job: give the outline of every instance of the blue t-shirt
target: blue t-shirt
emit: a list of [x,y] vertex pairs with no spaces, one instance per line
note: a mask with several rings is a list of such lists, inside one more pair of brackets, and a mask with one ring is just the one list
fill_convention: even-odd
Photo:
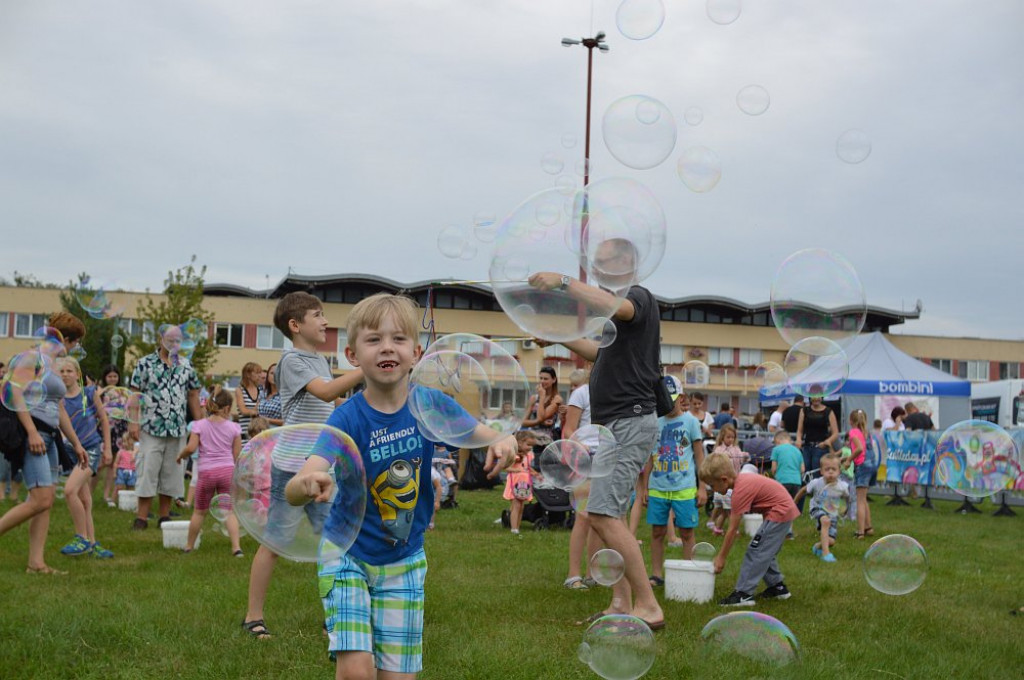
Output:
[[652,468],[648,486],[650,491],[667,493],[693,489],[695,495],[696,489],[696,474],[692,442],[703,442],[700,422],[688,412],[676,417],[662,417],[658,418],[659,432],[658,449],[652,453]]
[[777,464],[775,480],[782,484],[801,484],[802,480],[800,468],[803,463],[803,454],[794,444],[779,444],[772,449],[771,460]]
[[[424,436],[406,404],[393,414],[379,412],[367,403],[363,393],[359,392],[334,411],[325,423],[346,432],[358,447],[362,456],[368,485],[366,510],[362,527],[349,551],[352,556],[371,565],[391,564],[422,550],[425,531],[433,513],[433,490],[430,474],[434,443]],[[343,523],[341,504],[335,502],[325,525],[325,534]]]
[[730,412],[722,412],[714,416],[713,426],[715,430],[721,429],[724,425],[729,424],[735,426],[737,422]]
[[76,397],[64,397],[65,410],[81,444],[86,449],[93,449],[102,445],[103,439],[100,430],[94,402],[95,387],[91,386],[82,389]]

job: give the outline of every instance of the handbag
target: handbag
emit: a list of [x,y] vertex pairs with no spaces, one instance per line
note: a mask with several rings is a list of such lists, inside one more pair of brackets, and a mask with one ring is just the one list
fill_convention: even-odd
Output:
[[655,410],[658,417],[665,416],[673,410],[674,406],[674,400],[672,399],[667,386],[663,377],[659,375],[653,386],[655,401]]

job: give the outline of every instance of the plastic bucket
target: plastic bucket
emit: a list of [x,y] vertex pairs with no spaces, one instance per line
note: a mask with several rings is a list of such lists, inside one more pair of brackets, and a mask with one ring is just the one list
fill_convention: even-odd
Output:
[[715,577],[712,563],[704,561],[680,560],[666,560],[664,564],[665,568],[665,593],[667,598],[672,600],[699,603],[705,603],[711,601],[714,595]]
[[[186,547],[189,521],[165,521],[161,526],[164,548],[175,549],[183,549]],[[201,532],[196,539],[194,548],[199,548],[201,540]]]
[[123,511],[136,512],[138,505],[136,491],[132,490],[120,490],[118,493],[118,508]]
[[763,515],[756,513],[751,513],[743,515],[743,520],[744,530],[746,534],[752,537],[755,536],[763,522]]

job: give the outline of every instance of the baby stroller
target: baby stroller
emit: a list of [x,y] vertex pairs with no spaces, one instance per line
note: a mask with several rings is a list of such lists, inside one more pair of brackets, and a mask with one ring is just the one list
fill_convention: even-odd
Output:
[[436,474],[441,483],[442,490],[440,499],[441,507],[445,509],[457,508],[458,504],[455,498],[457,488],[460,483],[456,480],[449,480],[445,474],[446,470],[453,468],[457,471],[458,467],[458,461],[452,454],[443,448],[439,447],[435,449],[432,461],[432,476]]
[[[542,486],[534,485],[533,492],[535,501],[528,504],[523,508],[523,520],[532,523],[536,531],[544,530],[554,526],[561,526],[566,529],[572,529],[575,521],[575,513],[571,503],[571,494],[567,490]],[[502,511],[502,525],[506,528],[510,528],[509,510]]]

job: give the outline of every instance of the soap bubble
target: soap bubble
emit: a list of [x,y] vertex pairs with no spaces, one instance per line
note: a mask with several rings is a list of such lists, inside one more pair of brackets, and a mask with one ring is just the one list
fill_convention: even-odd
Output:
[[473,233],[477,240],[483,243],[491,243],[496,239],[498,224],[494,213],[487,211],[479,211],[473,217]]
[[837,482],[825,486],[822,490],[819,497],[819,504],[822,510],[826,513],[833,516],[842,517],[846,515],[848,507],[848,496],[844,496]]
[[757,612],[744,611],[724,614],[714,618],[701,630],[701,637],[707,647],[717,652],[729,655],[737,654],[752,660],[780,665],[784,665],[799,659],[799,645],[793,633],[785,624],[771,616]]
[[577,144],[577,138],[574,134],[568,133],[564,133],[561,137],[560,141],[561,145],[564,149],[570,149],[574,148]]
[[604,348],[608,347],[614,343],[617,337],[617,330],[613,321],[609,319],[598,317],[589,324],[588,333],[585,337],[596,342],[599,348]]
[[52,361],[47,355],[35,350],[27,350],[13,356],[8,363],[8,370],[0,384],[0,402],[8,409],[15,412],[22,411],[29,411],[43,403],[48,395],[43,381],[47,372],[51,370]]
[[609,152],[621,163],[633,169],[650,169],[660,164],[671,154],[676,142],[676,124],[671,111],[660,101],[652,97],[637,94],[620,98],[609,106],[602,119],[602,135]]
[[717,552],[716,548],[712,544],[705,542],[701,542],[696,544],[695,543],[692,553],[692,560],[695,561],[712,562]]
[[591,460],[589,476],[595,478],[606,476],[612,472],[616,461],[617,440],[611,430],[604,426],[591,423],[577,428],[568,439],[584,444],[591,456]]
[[209,503],[209,514],[218,522],[222,523],[226,521],[228,517],[232,512],[231,496],[225,493],[221,493],[212,497]]
[[591,576],[598,584],[606,586],[613,586],[621,580],[625,573],[625,562],[621,554],[612,549],[605,548],[595,552],[590,561]]
[[780,395],[785,391],[788,386],[788,377],[783,366],[776,362],[768,361],[759,365],[755,370],[755,379],[759,388],[766,397],[775,397]]
[[684,363],[681,379],[685,391],[692,389],[705,387],[709,384],[710,378],[710,369],[704,362],[697,360],[691,360]]
[[592,475],[592,468],[593,464],[590,452],[586,446],[578,441],[570,439],[563,439],[552,442],[545,447],[540,456],[538,464],[544,485],[550,488],[565,489],[573,489],[588,480]]
[[784,368],[791,390],[808,398],[825,398],[840,391],[849,377],[849,360],[845,351],[835,342],[827,338],[812,336],[800,340],[789,350],[784,361]]
[[84,348],[79,345],[74,345],[68,352],[68,356],[75,359],[76,361],[81,362],[88,356],[87,352]]
[[208,338],[208,325],[201,319],[193,317],[189,319],[179,326],[185,335],[185,339],[198,343]]
[[[350,437],[338,429],[323,424],[299,424],[268,429],[249,440],[236,462],[231,491],[233,509],[241,525],[258,541],[276,554],[295,561],[308,562],[338,558],[349,549],[361,528],[366,505],[367,482],[360,452]],[[314,454],[324,458],[335,484],[331,500],[326,503],[311,502],[301,507],[292,506],[282,497],[271,497],[272,488],[285,482],[301,469],[308,457]],[[399,459],[384,473],[388,489],[400,491],[400,482],[418,488],[418,471],[412,470],[406,461]]]
[[75,298],[84,311],[92,317],[98,319],[108,319],[120,316],[125,312],[125,306],[122,300],[116,298],[111,294],[115,291],[121,290],[121,286],[114,281],[91,276],[84,276],[75,287]]
[[653,633],[643,619],[623,614],[611,614],[602,617],[589,626],[577,651],[578,658],[598,675],[606,680],[636,680],[648,672],[655,661],[656,647]]
[[703,122],[704,116],[702,109],[698,107],[692,106],[684,109],[684,120],[688,125],[697,126]]
[[822,336],[844,346],[854,339],[864,326],[867,316],[867,303],[864,289],[856,270],[840,253],[818,248],[808,248],[792,254],[780,265],[771,284],[770,305],[773,322],[784,340],[791,345],[809,336]]
[[541,167],[544,172],[550,175],[556,175],[562,172],[564,165],[564,161],[559,155],[554,152],[549,151],[544,154],[541,159]]
[[468,241],[466,231],[461,227],[454,225],[445,225],[439,232],[437,240],[438,249],[443,256],[451,259],[455,259],[460,257]]
[[732,23],[738,19],[741,13],[742,5],[741,0],[707,0],[706,5],[706,12],[709,19],[713,22],[720,25],[727,25]]
[[[430,345],[411,373],[410,410],[428,438],[454,446],[469,448],[485,447],[518,430],[525,416],[525,406],[532,391],[527,377],[515,357],[497,344],[477,335],[466,333],[444,335]],[[490,430],[476,431],[480,423],[488,425]]]
[[1018,480],[1022,478],[1021,469],[1021,453],[1010,434],[997,424],[981,420],[966,420],[957,423],[945,430],[936,444],[935,461],[935,476],[937,483],[965,496],[983,498],[999,492],[1014,489]]
[[740,89],[736,97],[736,102],[740,110],[744,113],[753,116],[760,115],[767,111],[770,105],[770,96],[767,90],[759,85],[753,84]]
[[52,360],[67,355],[67,350],[65,345],[63,336],[59,330],[53,327],[45,326],[34,330],[33,337],[36,343],[33,348],[35,350],[45,358]]
[[686,186],[692,191],[699,193],[705,193],[715,188],[721,179],[721,164],[717,154],[709,148],[702,146],[693,146],[685,150],[677,162],[677,174]]
[[865,553],[863,560],[865,577],[872,588],[879,592],[889,595],[903,595],[913,592],[925,581],[928,569],[928,561],[924,548],[912,537],[900,534],[892,534],[881,538],[874,542]]
[[665,9],[661,0],[624,0],[619,6],[616,12],[616,24],[623,36],[632,40],[644,40],[650,38],[659,31],[665,21]]
[[872,149],[871,141],[866,132],[860,129],[851,129],[842,133],[837,140],[836,147],[836,153],[840,160],[849,164],[859,164],[868,158]]

